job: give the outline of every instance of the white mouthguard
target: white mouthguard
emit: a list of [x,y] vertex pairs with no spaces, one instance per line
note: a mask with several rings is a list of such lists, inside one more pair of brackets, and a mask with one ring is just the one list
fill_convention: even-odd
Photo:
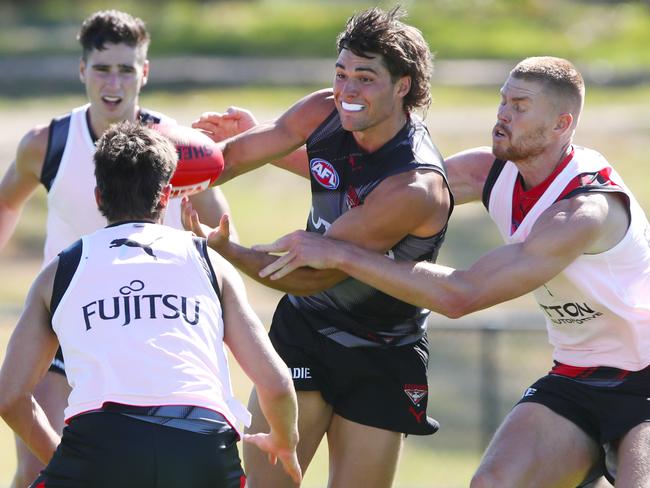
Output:
[[358,104],[352,104],[344,102],[341,103],[343,109],[347,111],[352,111],[354,112],[362,110],[365,106]]

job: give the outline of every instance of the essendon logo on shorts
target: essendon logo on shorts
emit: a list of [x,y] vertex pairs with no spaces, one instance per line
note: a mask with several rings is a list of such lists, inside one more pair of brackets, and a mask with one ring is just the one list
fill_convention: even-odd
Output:
[[339,185],[339,177],[333,165],[329,162],[323,159],[315,158],[310,161],[310,170],[315,180],[322,186],[331,190],[337,189]]
[[421,399],[427,395],[428,391],[428,387],[426,384],[422,385],[410,384],[406,384],[404,387],[404,391],[410,399],[414,405],[418,405]]
[[534,395],[537,391],[537,389],[535,388],[527,388],[522,396],[523,397],[530,397]]

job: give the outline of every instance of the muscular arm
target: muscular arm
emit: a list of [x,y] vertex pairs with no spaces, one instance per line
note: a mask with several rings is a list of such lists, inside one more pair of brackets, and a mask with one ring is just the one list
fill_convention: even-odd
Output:
[[38,126],[27,133],[22,139],[18,147],[15,160],[12,162],[0,181],[0,249],[4,248],[15,230],[23,206],[39,184],[39,180],[48,141],[48,126]]
[[308,179],[310,178],[310,172],[308,156],[306,146],[304,145],[291,153],[277,160],[272,162],[273,165],[295,174],[298,176]]
[[57,259],[42,271],[36,279],[28,295],[24,310],[10,339],[0,374],[0,414],[9,425],[43,463],[48,463],[60,440],[59,436],[49,422],[43,411],[32,395],[33,389],[46,372],[57,349],[58,341],[50,326],[49,301]]
[[[270,161],[280,160],[302,146],[307,138],[334,108],[330,90],[321,90],[310,95],[299,101],[277,119],[271,122],[258,125],[240,134],[222,142],[221,146],[225,162],[224,170],[218,180],[223,183],[234,177],[257,168]],[[200,124],[192,124],[200,129]],[[290,157],[287,164],[292,162]]]
[[261,322],[247,301],[244,285],[240,277],[232,266],[221,258],[213,254],[211,259],[222,276],[222,301],[224,313],[225,335],[224,339],[235,358],[255,386],[262,411],[270,427],[270,438],[265,443],[265,447],[272,446],[272,453],[279,457],[288,473],[298,482],[301,475],[295,452],[298,440],[297,417],[297,403],[296,394],[287,367],[275,351]]
[[495,159],[489,147],[477,147],[453,155],[444,160],[449,183],[456,204],[467,203],[473,201],[480,201],[485,183],[490,170]]
[[[212,112],[204,112],[199,119],[193,122],[191,126],[202,131],[216,142],[220,142],[233,137],[246,131],[260,124],[251,111],[240,107],[231,106],[224,113]],[[291,153],[270,163],[304,178],[309,178],[309,172],[306,148],[304,145]]]
[[[500,247],[483,256],[466,271],[424,262],[396,262],[353,245],[302,233],[294,233],[274,247],[278,250],[288,250],[291,257],[286,268],[278,271],[279,277],[298,266],[333,267],[402,300],[454,318],[512,299],[534,290],[558,274],[576,258],[585,253],[602,252],[614,246],[625,234],[629,221],[626,206],[616,194],[586,194],[556,203],[542,215],[524,242]],[[262,272],[265,277],[277,271],[272,266]]]
[[[384,253],[409,234],[426,237],[436,234],[446,225],[450,204],[449,195],[442,176],[432,171],[415,171],[396,175],[385,180],[366,198],[364,204],[352,209],[341,216],[326,231],[326,236],[354,243],[372,251]],[[327,269],[316,270],[308,267],[297,268],[278,281],[259,276],[259,271],[279,258],[257,250],[246,248],[230,242],[216,231],[209,235],[209,245],[245,273],[265,285],[297,295],[309,295],[330,288],[348,276],[339,270]],[[201,232],[196,223],[192,227],[197,233]]]

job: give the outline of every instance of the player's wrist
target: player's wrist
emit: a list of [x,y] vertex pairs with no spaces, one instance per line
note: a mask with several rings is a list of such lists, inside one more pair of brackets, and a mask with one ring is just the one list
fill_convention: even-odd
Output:
[[328,254],[326,259],[328,268],[337,269],[344,272],[350,265],[354,263],[356,259],[360,259],[362,257],[356,255],[357,248],[353,245],[343,242],[338,245]]
[[211,248],[222,256],[227,259],[233,255],[233,244],[229,238],[217,237],[219,238],[209,239],[208,242],[209,247]]

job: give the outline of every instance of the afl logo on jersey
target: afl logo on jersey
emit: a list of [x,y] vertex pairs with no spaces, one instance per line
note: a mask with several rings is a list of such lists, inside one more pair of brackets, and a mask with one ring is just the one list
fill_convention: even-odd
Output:
[[323,159],[315,158],[310,161],[310,169],[313,176],[320,185],[331,190],[337,189],[339,185],[339,177],[333,165],[329,162]]

